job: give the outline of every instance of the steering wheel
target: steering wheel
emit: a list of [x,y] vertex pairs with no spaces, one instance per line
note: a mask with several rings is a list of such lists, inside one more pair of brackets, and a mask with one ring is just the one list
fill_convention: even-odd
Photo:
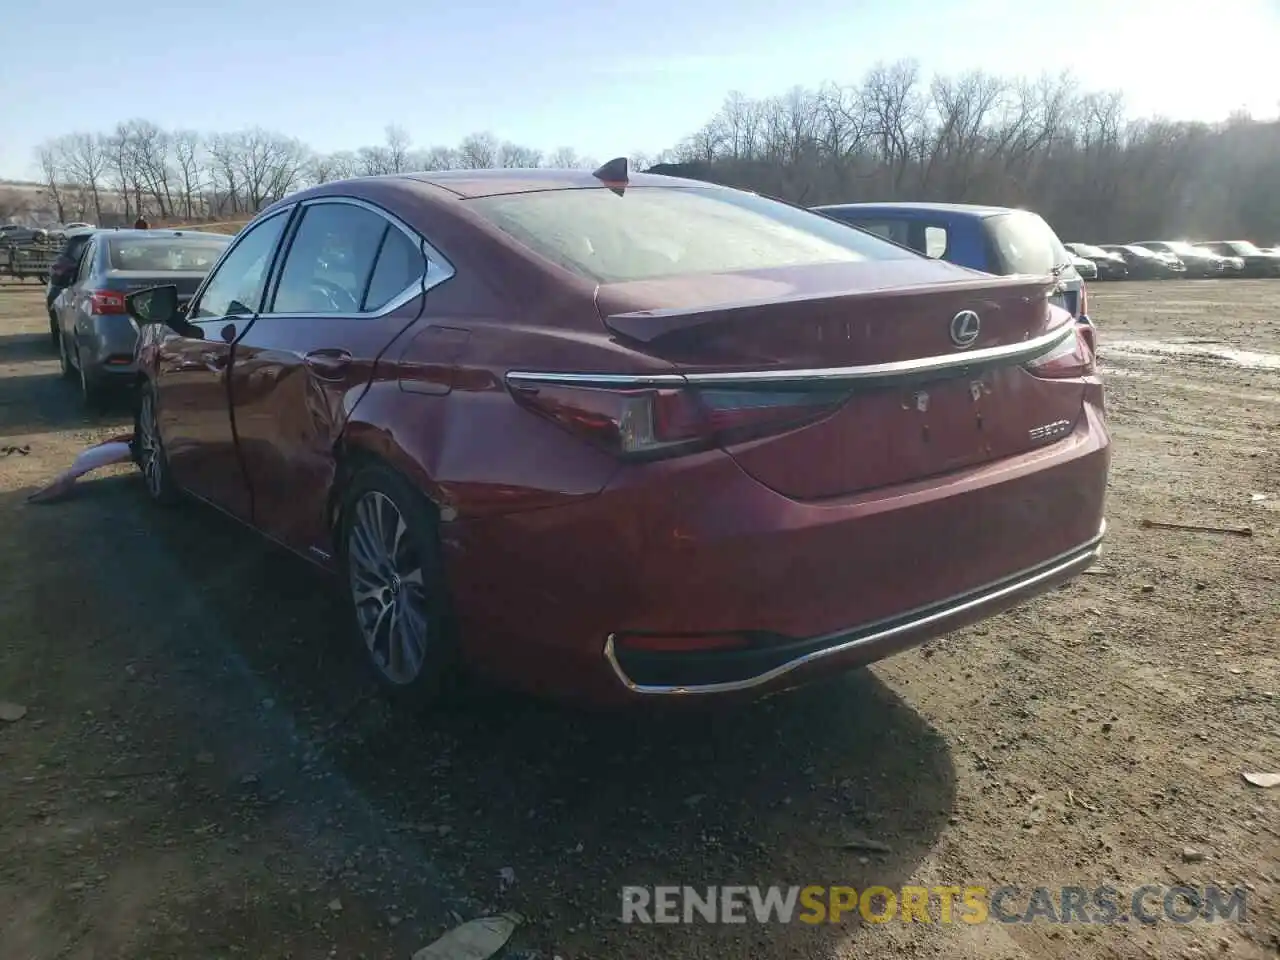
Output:
[[322,278],[315,277],[311,279],[310,286],[323,295],[335,312],[339,313],[358,312],[359,306],[354,297],[345,289],[337,284]]

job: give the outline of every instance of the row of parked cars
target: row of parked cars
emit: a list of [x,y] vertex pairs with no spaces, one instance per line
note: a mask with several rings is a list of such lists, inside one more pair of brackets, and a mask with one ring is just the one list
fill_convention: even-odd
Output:
[[758,696],[857,667],[999,611],[1069,580],[1094,562],[1102,539],[1110,444],[1083,284],[1055,233],[1034,213],[996,208],[936,209],[919,221],[894,208],[814,212],[719,185],[631,172],[620,158],[596,170],[448,171],[355,179],[310,188],[268,206],[234,238],[175,231],[92,231],[59,271],[49,300],[51,335],[68,373],[118,375],[136,386],[134,455],[153,501],[203,500],[328,572],[348,604],[348,633],[391,696],[429,701],[463,668],[543,694],[611,703]]
[[1087,279],[1114,280],[1131,279],[1210,278],[1244,277],[1263,278],[1280,277],[1280,247],[1261,248],[1248,240],[1225,241],[1142,241],[1125,244],[1108,244],[1096,245],[1072,242],[1065,245],[1075,256],[1077,267]]

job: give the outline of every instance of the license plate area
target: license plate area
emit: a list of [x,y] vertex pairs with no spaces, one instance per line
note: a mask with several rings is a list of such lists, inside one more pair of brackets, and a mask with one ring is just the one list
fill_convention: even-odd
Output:
[[990,459],[992,455],[995,379],[999,374],[929,383],[903,393],[895,418],[895,428],[891,431],[890,452],[894,462],[901,465],[907,474],[924,476],[956,469]]

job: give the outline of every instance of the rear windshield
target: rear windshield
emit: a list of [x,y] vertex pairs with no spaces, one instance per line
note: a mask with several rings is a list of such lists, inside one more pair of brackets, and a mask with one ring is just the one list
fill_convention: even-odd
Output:
[[1071,257],[1055,233],[1040,216],[1025,210],[989,217],[986,222],[989,235],[996,246],[1004,274],[1047,274],[1062,265],[1070,262]]
[[915,258],[915,254],[816,214],[755,195],[722,189],[644,187],[627,189],[621,197],[607,189],[559,190],[485,197],[472,200],[473,209],[533,251],[597,283],[614,283],[683,275],[745,271],[812,264]]
[[161,272],[201,271],[210,269],[226,247],[226,242],[199,239],[171,238],[140,239],[122,238],[109,241],[109,256],[111,269],[119,270]]

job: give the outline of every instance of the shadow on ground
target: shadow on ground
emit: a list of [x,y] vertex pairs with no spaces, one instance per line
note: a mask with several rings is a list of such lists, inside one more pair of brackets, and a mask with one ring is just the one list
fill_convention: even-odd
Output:
[[[27,703],[29,716],[0,731],[0,760],[12,776],[0,790],[0,911],[0,954],[49,949],[201,954],[238,945],[251,955],[339,948],[341,955],[406,956],[453,922],[489,909],[517,909],[529,918],[516,943],[566,956],[651,957],[683,950],[715,957],[821,955],[851,929],[759,926],[624,927],[618,920],[623,885],[899,884],[912,873],[952,810],[954,775],[944,741],[869,672],[759,704],[710,713],[587,715],[491,690],[477,691],[451,708],[415,718],[388,709],[368,681],[328,579],[203,507],[153,508],[134,476],[82,480],[73,500],[30,508],[12,494],[0,504],[5,533],[0,570],[18,598],[0,609],[0,696]],[[870,854],[840,847],[855,836],[887,843],[890,852]]]
[[0,437],[14,437],[43,432],[108,426],[127,421],[132,406],[125,390],[119,388],[111,393],[102,407],[91,411],[86,409],[81,399],[78,381],[63,379],[59,372],[57,353],[50,344],[48,335],[42,333],[0,334]]

